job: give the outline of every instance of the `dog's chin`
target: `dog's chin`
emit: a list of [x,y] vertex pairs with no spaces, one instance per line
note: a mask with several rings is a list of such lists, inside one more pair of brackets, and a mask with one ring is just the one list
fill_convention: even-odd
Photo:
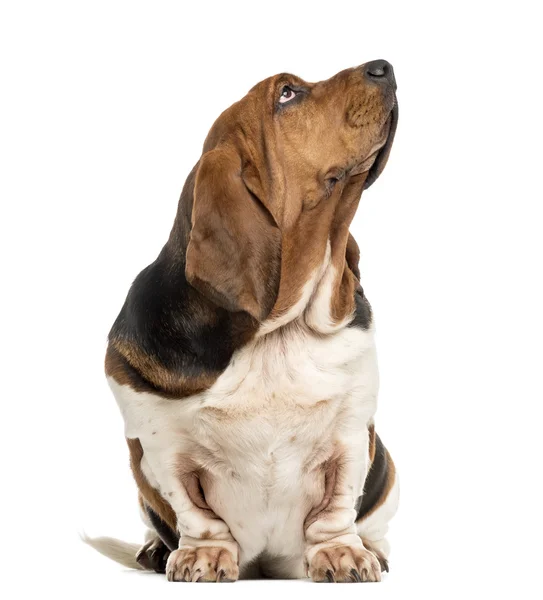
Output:
[[364,189],[369,188],[377,179],[383,170],[388,159],[394,138],[398,120],[398,105],[395,98],[390,112],[383,127],[383,143],[377,149],[373,149],[367,159],[364,160],[360,167],[356,169],[358,173],[369,171],[364,185]]
[[383,125],[381,129],[379,141],[373,144],[373,145],[367,154],[353,167],[349,171],[349,175],[352,176],[366,174],[372,170],[376,162],[383,152],[386,152],[392,142],[392,137],[394,133],[393,127],[395,127],[395,117],[392,111],[397,110],[394,103],[393,109],[391,108],[386,117]]

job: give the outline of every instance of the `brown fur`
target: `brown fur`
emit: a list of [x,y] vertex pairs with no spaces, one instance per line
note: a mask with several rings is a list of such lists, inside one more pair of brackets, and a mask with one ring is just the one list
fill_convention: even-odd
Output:
[[359,263],[360,255],[360,251],[357,243],[353,236],[350,232],[347,240],[346,251],[346,259],[347,265],[358,281],[360,278]]
[[[204,155],[196,179],[195,202],[192,214],[193,230],[187,253],[189,278],[212,296],[216,294],[221,304],[233,303],[259,319],[280,317],[299,299],[303,286],[323,259],[327,240],[331,238],[333,263],[339,273],[332,301],[332,317],[338,321],[353,312],[355,279],[345,264],[349,228],[373,158],[368,158],[376,144],[381,144],[388,131],[383,128],[391,105],[383,100],[380,89],[365,80],[360,69],[351,69],[340,73],[327,81],[311,84],[291,75],[281,74],[259,83],[244,98],[222,114],[212,128],[204,146]],[[299,86],[312,92],[297,108],[284,107],[275,115],[278,92],[286,84]],[[214,227],[227,229],[228,237],[223,233],[211,234]],[[236,268],[238,254],[243,258],[243,268]],[[338,182],[332,187],[325,182],[333,176]],[[202,247],[202,236],[207,240],[207,253]],[[223,296],[227,286],[230,300],[225,302]]]
[[138,503],[142,512],[145,513],[146,511],[145,502],[142,495],[140,491],[138,489]]
[[279,281],[281,246],[281,233],[263,204],[256,201],[242,179],[243,160],[236,148],[225,143],[222,147],[208,152],[201,159],[196,180],[190,241],[187,248],[185,272],[189,283],[211,298],[219,305],[232,311],[243,310],[258,320],[264,320],[270,312],[276,295]]
[[214,382],[219,374],[202,373],[201,377],[174,377],[170,371],[161,365],[151,356],[145,354],[137,345],[121,341],[110,341],[106,351],[105,364],[106,375],[112,377],[119,385],[126,385],[139,392],[148,392],[158,394],[166,398],[179,399],[195,394],[209,388]]
[[376,438],[375,427],[373,423],[368,426],[369,438],[369,457],[370,467],[373,462],[375,458],[376,448]]

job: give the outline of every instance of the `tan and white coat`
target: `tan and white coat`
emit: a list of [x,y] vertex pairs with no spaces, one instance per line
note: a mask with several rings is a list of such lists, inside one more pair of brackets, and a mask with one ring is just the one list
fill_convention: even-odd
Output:
[[[222,581],[258,573],[275,577],[310,577],[317,581],[379,581],[389,552],[385,535],[398,503],[398,481],[392,461],[375,433],[374,418],[377,406],[378,378],[372,315],[358,280],[358,248],[348,229],[366,180],[384,167],[395,129],[395,97],[390,85],[374,84],[363,67],[342,72],[329,81],[311,85],[284,74],[263,82],[219,118],[207,139],[203,157],[187,181],[172,234],[160,257],[138,277],[112,330],[105,364],[108,381],[122,413],[144,520],[156,532],[132,561],[133,549],[109,540],[87,540],[101,551],[129,565],[165,570],[169,580]],[[333,132],[342,139],[318,154],[305,123],[320,124],[321,135],[329,134],[330,96],[352,89],[341,112],[345,123]],[[291,87],[306,90],[304,101],[286,111],[277,92]],[[269,121],[255,117],[257,106],[275,106]]]

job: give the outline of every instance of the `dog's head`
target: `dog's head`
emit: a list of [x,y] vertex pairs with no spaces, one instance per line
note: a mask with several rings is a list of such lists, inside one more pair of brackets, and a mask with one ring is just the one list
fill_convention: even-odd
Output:
[[241,100],[225,111],[211,128],[194,176],[190,235],[186,253],[185,273],[189,283],[222,307],[232,311],[245,311],[260,322],[277,319],[289,312],[304,295],[313,293],[327,265],[333,265],[338,278],[336,294],[346,285],[352,292],[348,269],[356,273],[357,247],[348,230],[362,191],[373,183],[384,169],[391,148],[397,121],[396,85],[391,65],[385,61],[375,61],[339,73],[326,81],[311,84],[289,74],[281,74],[260,82]]

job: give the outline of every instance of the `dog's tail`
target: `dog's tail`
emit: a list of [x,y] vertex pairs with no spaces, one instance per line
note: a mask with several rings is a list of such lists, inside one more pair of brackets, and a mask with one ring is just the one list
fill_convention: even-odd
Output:
[[126,567],[145,571],[144,567],[137,562],[136,556],[142,545],[124,542],[113,538],[105,537],[90,538],[85,534],[81,534],[81,540],[103,555]]

